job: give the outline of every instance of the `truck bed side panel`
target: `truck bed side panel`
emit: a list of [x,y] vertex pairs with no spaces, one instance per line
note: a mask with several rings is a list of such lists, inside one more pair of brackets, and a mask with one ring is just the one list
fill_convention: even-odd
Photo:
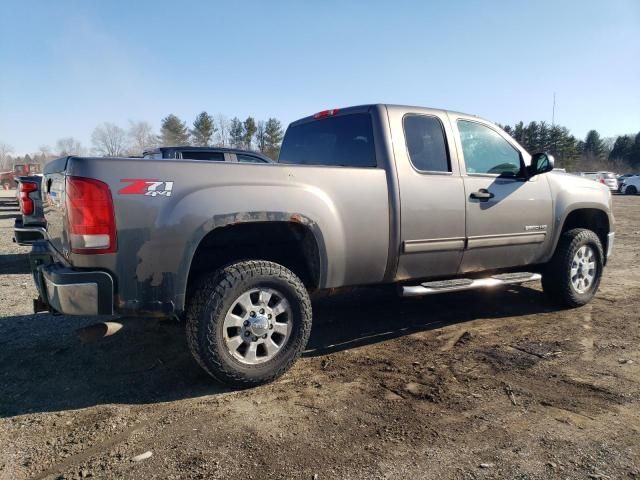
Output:
[[[220,227],[248,221],[291,221],[304,223],[312,230],[321,251],[321,264],[326,268],[321,274],[321,288],[382,282],[385,272],[389,243],[389,210],[385,170],[374,168],[325,167],[273,164],[221,164],[184,160],[95,159],[72,159],[66,174],[100,179],[111,186],[116,213],[118,254],[90,255],[69,255],[70,263],[76,267],[99,268],[114,272],[119,283],[116,287],[119,305],[134,309],[173,310],[182,311],[187,280],[192,257],[199,243],[209,232]],[[165,193],[154,195],[146,194],[149,190],[133,193],[132,180],[162,182],[157,188]],[[171,184],[170,195],[166,191],[167,181]]]

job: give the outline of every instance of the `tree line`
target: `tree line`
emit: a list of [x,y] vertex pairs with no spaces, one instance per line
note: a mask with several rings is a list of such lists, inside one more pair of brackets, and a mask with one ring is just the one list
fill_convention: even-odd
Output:
[[[45,162],[58,156],[93,154],[107,156],[139,156],[145,151],[159,146],[180,145],[233,147],[259,151],[274,159],[278,156],[284,132],[280,121],[274,118],[258,121],[249,115],[244,121],[236,117],[229,119],[224,114],[211,115],[205,111],[197,115],[191,125],[172,113],[162,119],[160,131],[156,133],[147,121],[130,122],[127,130],[112,123],[106,122],[96,127],[91,136],[92,149],[86,149],[75,137],[60,138],[53,149],[48,146],[41,146],[38,151],[24,157],[12,157],[13,150],[10,145],[0,142],[0,170],[10,169],[15,163]],[[621,172],[640,172],[640,132],[603,139],[596,130],[590,130],[584,139],[577,139],[567,127],[534,121],[527,124],[521,121],[512,126],[500,126],[531,153],[546,151],[555,156],[557,166],[572,171],[603,170]]]
[[640,170],[640,133],[623,135],[610,138],[604,138],[595,130],[590,130],[584,139],[579,139],[570,133],[568,128],[558,125],[550,125],[543,121],[539,122],[533,121],[527,124],[521,121],[512,126],[500,126],[508,133],[530,153],[541,152],[551,153],[556,158],[556,166],[572,171],[583,171],[598,170],[623,172]]
[[230,119],[223,114],[212,115],[204,111],[199,113],[190,125],[174,114],[169,114],[161,120],[160,131],[156,133],[148,121],[130,121],[127,129],[107,121],[99,125],[92,131],[90,148],[86,148],[80,141],[73,137],[60,138],[53,148],[49,146],[41,146],[38,151],[24,156],[12,156],[13,148],[8,144],[0,142],[0,170],[9,170],[14,164],[27,163],[45,163],[54,158],[71,155],[85,155],[90,154],[109,157],[128,156],[141,156],[144,151],[163,146],[209,146],[228,147],[259,151],[273,159],[277,159],[284,134],[281,122],[275,118],[257,121],[251,116],[241,121],[237,116]]

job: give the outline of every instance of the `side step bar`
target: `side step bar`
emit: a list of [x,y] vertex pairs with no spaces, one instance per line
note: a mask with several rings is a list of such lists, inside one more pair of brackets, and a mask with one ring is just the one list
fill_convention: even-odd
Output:
[[403,286],[401,296],[406,297],[429,295],[448,292],[461,291],[482,288],[502,286],[540,280],[542,275],[536,273],[523,272],[519,273],[510,273],[500,274],[485,278],[475,279],[456,279],[440,281],[426,282],[416,286]]

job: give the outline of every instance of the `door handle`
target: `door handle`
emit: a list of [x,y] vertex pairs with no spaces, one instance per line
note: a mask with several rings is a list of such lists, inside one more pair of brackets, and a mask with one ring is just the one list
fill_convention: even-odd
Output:
[[486,189],[480,189],[480,190],[476,192],[472,192],[470,195],[471,198],[476,199],[483,201],[486,201],[494,197],[494,194],[490,192]]

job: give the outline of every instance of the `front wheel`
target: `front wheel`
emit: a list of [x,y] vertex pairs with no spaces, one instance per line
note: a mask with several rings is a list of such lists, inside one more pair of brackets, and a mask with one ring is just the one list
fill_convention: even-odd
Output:
[[637,194],[637,189],[635,186],[631,185],[626,187],[625,192],[626,195],[633,195]]
[[544,292],[556,303],[569,307],[576,307],[581,306],[589,302],[598,290],[603,269],[603,249],[599,238],[593,231],[585,229],[574,229],[564,233],[561,237],[553,257],[543,270],[542,284]]
[[298,277],[285,267],[275,263],[264,261],[243,261],[228,266],[200,280],[187,307],[186,329],[189,347],[197,362],[215,379],[235,387],[250,387],[271,381],[280,376],[292,366],[306,345],[310,332],[312,320],[310,300],[306,289]]

